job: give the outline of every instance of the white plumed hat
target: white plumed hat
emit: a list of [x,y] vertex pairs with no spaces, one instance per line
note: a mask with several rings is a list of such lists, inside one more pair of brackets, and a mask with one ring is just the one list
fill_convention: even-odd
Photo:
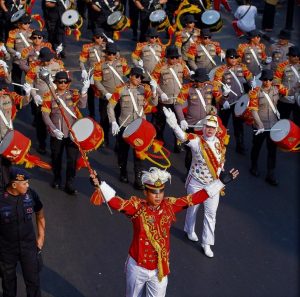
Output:
[[155,189],[160,189],[164,188],[165,185],[164,185],[169,179],[171,182],[171,177],[170,173],[164,170],[162,170],[156,167],[152,167],[148,170],[150,171],[143,171],[142,179],[142,182],[146,188]]

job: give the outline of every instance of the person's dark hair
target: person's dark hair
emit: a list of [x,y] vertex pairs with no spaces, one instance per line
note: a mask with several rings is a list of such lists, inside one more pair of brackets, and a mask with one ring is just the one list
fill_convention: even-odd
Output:
[[244,5],[251,5],[252,4],[252,0],[244,0]]

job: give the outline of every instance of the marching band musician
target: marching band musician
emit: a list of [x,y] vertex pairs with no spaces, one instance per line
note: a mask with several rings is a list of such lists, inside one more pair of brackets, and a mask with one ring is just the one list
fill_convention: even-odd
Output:
[[[158,83],[158,87],[159,103],[157,108],[157,112],[153,114],[153,125],[155,126],[157,135],[157,139],[162,140],[166,122],[165,117],[163,111],[164,106],[168,107],[174,110],[174,103],[182,87],[183,79],[185,77],[189,77],[189,72],[184,61],[180,59],[180,55],[177,46],[169,46],[166,50],[166,60],[164,60],[158,64],[157,64],[152,73],[153,79]],[[176,139],[174,139],[174,152],[179,153],[181,150],[177,143]]]
[[214,61],[216,56],[220,56],[222,61],[225,57],[225,53],[221,48],[219,42],[211,41],[212,34],[209,29],[202,29],[199,37],[195,41],[195,42],[191,44],[187,52],[188,63],[192,70],[199,68],[205,68],[207,73],[218,64]]
[[[15,83],[21,84],[22,77],[23,71],[20,67],[21,57],[21,53],[23,49],[30,46],[33,41],[30,39],[33,29],[30,28],[31,18],[28,14],[24,14],[17,22],[18,27],[16,29],[9,31],[9,35],[6,44],[7,50],[10,54],[12,58],[12,76]],[[15,86],[14,89],[17,93],[21,94],[21,89],[19,86]]]
[[[75,195],[77,192],[73,184],[76,173],[76,165],[78,154],[78,149],[74,142],[71,140],[69,130],[56,101],[50,91],[43,94],[42,114],[46,125],[50,134],[50,144],[51,150],[52,168],[54,176],[52,187],[56,189],[60,189],[62,180],[61,176],[62,160],[64,148],[66,149],[66,159],[67,157],[65,192],[70,195]],[[86,108],[87,92],[90,83],[88,79],[84,81],[81,93],[76,89],[71,89],[69,88],[71,80],[66,71],[60,71],[55,74],[54,82],[57,87],[55,93],[61,103],[61,107],[70,125],[72,125],[80,114],[79,108]]]
[[7,64],[4,60],[0,59],[0,90],[8,88],[10,83],[11,83],[11,72],[10,74],[9,68]]
[[61,17],[67,8],[65,8],[65,0],[42,0],[43,16],[44,16],[45,24],[48,35],[48,41],[52,44],[52,48],[55,49],[61,58],[65,58],[65,25],[61,22]]
[[[157,85],[155,81],[150,82],[151,89],[148,84],[140,84],[143,77],[143,70],[138,67],[133,67],[130,72],[129,77],[129,82],[119,86],[112,95],[107,106],[109,121],[112,127],[112,132],[113,136],[117,135],[119,147],[118,152],[118,163],[120,170],[120,181],[124,183],[128,183],[127,164],[129,145],[123,139],[122,134],[127,126],[136,119],[141,117],[145,118],[144,107],[149,104],[151,106],[156,106],[158,102],[157,95]],[[135,178],[134,187],[140,190],[145,188],[144,187],[141,180],[142,168],[143,170],[142,160],[138,159],[134,153],[134,166]],[[117,120],[114,109],[118,102],[120,103],[121,113]]]
[[137,43],[136,47],[131,56],[133,64],[137,67],[142,67],[145,71],[145,76],[147,80],[151,80],[149,75],[164,56],[165,52],[165,47],[160,40],[158,32],[155,28],[149,28],[147,32],[147,42],[141,42]]
[[[249,82],[253,88],[257,86],[256,85],[252,75],[245,64],[240,63],[238,60],[239,56],[235,49],[227,49],[225,58],[226,64],[219,66],[216,70],[214,78],[215,85],[216,89],[213,90],[214,95],[217,99],[218,103],[222,108],[219,112],[220,117],[225,127],[227,128],[230,117],[231,113],[232,114],[234,134],[236,142],[236,152],[241,154],[245,154],[244,141],[243,120],[235,116],[234,111],[234,103],[245,93],[244,86],[244,82]],[[222,91],[220,94],[220,87],[222,87]]]
[[43,41],[44,37],[43,32],[39,30],[34,30],[30,38],[32,41],[32,45],[23,49],[21,53],[20,67],[26,74],[30,68],[29,64],[32,62],[37,61],[39,57],[39,55],[41,48],[46,47],[47,47],[52,50],[52,46],[49,42],[45,42]]
[[[12,122],[15,116],[16,110],[21,108],[26,105],[30,102],[30,94],[31,88],[29,84],[24,84],[23,89],[26,95],[22,96],[16,93],[17,92],[12,92],[6,89],[0,89],[0,140],[1,142],[8,131],[13,129],[13,125]],[[9,181],[9,175],[11,164],[9,160],[5,158],[0,155],[0,193],[3,193],[5,187]]]
[[[165,183],[172,178],[167,171],[159,169],[155,167],[151,167],[149,171],[144,171],[142,177],[142,182],[145,187],[144,195],[147,199],[143,199],[133,196],[128,200],[123,199],[117,195],[114,189],[105,182],[101,182],[100,188],[106,200],[112,208],[124,214],[130,218],[133,225],[133,231],[134,231],[132,243],[129,249],[129,254],[125,265],[126,281],[126,297],[141,296],[143,291],[146,290],[146,296],[161,297],[165,297],[168,280],[168,275],[170,272],[169,264],[170,244],[170,229],[171,225],[176,219],[175,214],[190,206],[196,205],[209,200],[225,186],[223,185],[230,182],[237,177],[238,171],[233,171],[224,178],[223,177],[208,184],[199,191],[193,194],[178,198],[164,196]],[[93,184],[99,185],[99,182],[93,174]]]
[[[216,109],[212,106],[213,102],[213,92],[214,88],[213,84],[209,79],[207,72],[204,68],[199,68],[195,70],[195,74],[191,75],[192,82],[184,84],[176,100],[175,107],[175,112],[180,124],[181,129],[189,133],[194,131],[194,129],[189,127],[196,125],[200,120],[204,119],[209,112],[211,112],[212,108],[215,109],[215,114],[217,113]],[[187,172],[189,171],[192,159],[192,155],[189,147],[186,147],[185,165]],[[187,102],[187,111],[185,116],[183,109]]]
[[299,97],[300,89],[300,50],[298,46],[293,46],[289,48],[287,55],[289,59],[279,64],[275,72],[274,79],[275,83],[278,84],[282,83],[286,87],[289,89],[289,96],[280,96],[278,104],[278,109],[280,113],[282,119],[289,119],[291,114],[293,115],[293,119],[296,124],[300,127],[300,95]]
[[169,1],[167,0],[133,0],[136,6],[140,11],[140,36],[139,41],[141,42],[145,42],[146,40],[146,33],[148,29],[150,24],[150,20],[149,17],[151,13],[152,12],[156,10],[162,9],[163,5]]
[[43,80],[39,78],[39,72],[41,68],[45,68],[51,72],[51,78],[54,78],[55,74],[60,71],[64,70],[64,65],[62,61],[54,58],[55,56],[54,52],[48,47],[42,47],[39,52],[38,60],[31,62],[29,66],[29,70],[25,77],[26,82],[38,90],[32,89],[31,95],[37,105],[34,108],[34,112],[36,132],[38,142],[38,146],[37,151],[41,154],[46,154],[46,149],[47,131],[45,123],[42,116],[41,106],[43,97],[45,93],[49,91],[47,84]]
[[277,145],[270,139],[270,130],[275,123],[281,118],[277,109],[277,104],[280,94],[284,96],[288,95],[288,89],[282,85],[276,85],[272,83],[273,79],[273,71],[268,69],[264,69],[260,78],[263,86],[255,88],[249,92],[250,103],[248,107],[252,114],[254,121],[254,125],[257,131],[253,133],[253,144],[251,152],[251,164],[250,173],[254,176],[259,177],[258,164],[258,159],[260,150],[265,139],[266,139],[268,155],[267,158],[267,171],[266,182],[274,186],[278,185],[278,182],[275,177],[276,155]]
[[[82,79],[86,79],[88,76],[88,69],[94,69],[95,63],[99,62],[104,59],[105,54],[104,52],[106,45],[107,41],[105,36],[103,35],[104,31],[100,28],[96,28],[93,33],[93,42],[91,43],[83,44],[79,59],[80,66]],[[94,84],[92,80],[91,85],[88,91],[88,105],[89,113],[90,117],[95,118],[95,91],[93,86]]]
[[[223,168],[225,160],[225,155],[226,149],[223,141],[216,136],[218,125],[218,118],[214,115],[207,115],[203,123],[202,135],[197,136],[196,134],[187,134],[181,129],[177,123],[175,115],[171,110],[165,108],[164,111],[169,125],[173,130],[177,138],[192,150],[192,164],[186,182],[186,189],[188,194],[192,194],[204,188],[214,180],[218,179]],[[202,238],[202,247],[206,256],[211,258],[215,256],[211,249],[211,245],[214,245],[215,238],[214,234],[216,221],[216,214],[219,202],[219,192],[217,192],[204,202],[204,214]],[[196,219],[199,206],[192,206],[187,209],[184,230],[187,234],[188,239],[196,242],[198,241],[198,237],[195,231]]]
[[256,76],[257,75],[261,73],[263,65],[262,64],[264,63],[268,64],[272,61],[272,57],[267,57],[266,53],[266,49],[264,44],[260,42],[261,38],[261,36],[258,30],[253,30],[248,33],[249,38],[249,42],[241,44],[240,43],[237,49],[237,52],[241,59],[242,63],[244,63],[248,68],[252,74]]
[[125,58],[117,56],[118,52],[117,47],[115,43],[108,43],[106,47],[105,54],[105,60],[100,62],[96,62],[94,66],[94,77],[95,87],[100,91],[101,95],[99,99],[100,124],[104,131],[104,143],[107,147],[109,144],[109,121],[107,111],[107,106],[109,101],[117,86],[123,83],[125,78],[129,73],[130,69]]
[[180,50],[181,56],[182,54],[182,59],[186,62],[188,62],[187,52],[191,45],[194,44],[200,35],[200,29],[196,28],[195,25],[196,20],[195,19],[193,14],[188,14],[190,15],[186,15],[184,19],[185,27],[181,30],[175,33],[175,44]]
[[290,38],[290,32],[286,30],[281,30],[278,36],[278,40],[276,43],[272,44],[268,50],[269,54],[272,58],[272,61],[270,65],[271,70],[275,72],[278,65],[280,63],[285,62],[289,47],[293,46],[293,44],[289,42]]

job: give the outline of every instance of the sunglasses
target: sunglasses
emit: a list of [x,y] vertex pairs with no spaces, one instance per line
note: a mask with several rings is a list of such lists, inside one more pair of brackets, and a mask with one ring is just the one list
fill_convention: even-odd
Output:
[[211,37],[209,36],[204,36],[203,39],[211,39]]
[[136,75],[132,75],[137,79],[141,79],[143,77],[140,75],[134,74]]
[[178,57],[170,57],[170,59],[178,59]]
[[231,56],[227,58],[231,59],[237,59],[239,57],[235,56]]
[[101,36],[96,35],[96,36],[93,37],[96,39],[102,38],[103,39],[105,37]]
[[21,24],[27,25],[32,23],[30,22],[25,22]]
[[300,57],[297,55],[289,55],[289,57],[294,57],[292,58]]
[[40,36],[33,36],[32,39],[42,39],[44,37]]
[[116,55],[116,53],[108,52],[107,53],[108,57],[110,55]]
[[273,79],[262,79],[262,81],[273,81]]
[[158,36],[151,36],[150,38],[155,39],[153,38],[158,38]]
[[66,84],[70,83],[66,80],[61,80],[56,82],[59,84]]

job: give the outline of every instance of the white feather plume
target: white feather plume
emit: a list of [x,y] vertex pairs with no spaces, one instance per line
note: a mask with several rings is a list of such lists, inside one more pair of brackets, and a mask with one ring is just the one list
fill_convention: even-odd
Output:
[[143,171],[143,174],[141,179],[143,184],[149,184],[154,185],[157,180],[159,180],[163,183],[166,183],[169,179],[171,184],[171,177],[170,173],[164,170],[162,170],[156,167],[152,167],[148,170],[150,171]]

